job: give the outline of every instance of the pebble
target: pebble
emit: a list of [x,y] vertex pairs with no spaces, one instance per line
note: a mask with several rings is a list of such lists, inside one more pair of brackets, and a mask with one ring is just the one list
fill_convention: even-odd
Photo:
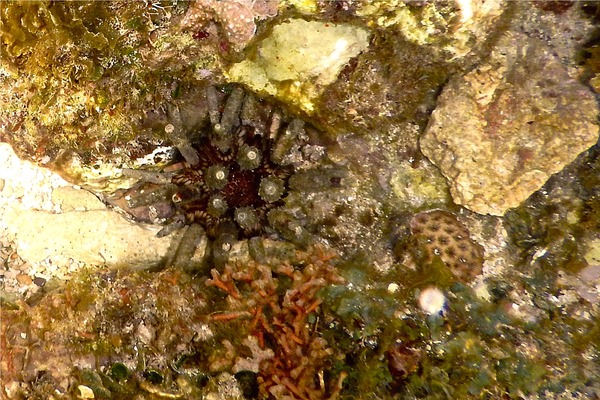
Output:
[[438,314],[443,311],[446,305],[446,298],[443,292],[439,289],[435,287],[430,287],[423,290],[419,295],[418,302],[420,307],[425,313],[430,314]]
[[10,268],[7,270],[3,271],[4,276],[6,280],[15,280],[18,273],[15,269]]
[[33,279],[33,283],[40,287],[42,287],[46,284],[47,280],[41,277],[36,277]]
[[31,267],[31,265],[30,264],[26,262],[23,262],[19,264],[16,264],[15,268],[21,271],[28,271]]
[[95,397],[94,393],[92,389],[88,387],[83,385],[79,385],[78,388],[78,389],[80,393],[80,398],[85,399],[94,399]]
[[33,282],[30,276],[26,274],[19,274],[16,276],[16,280],[22,285],[31,285]]

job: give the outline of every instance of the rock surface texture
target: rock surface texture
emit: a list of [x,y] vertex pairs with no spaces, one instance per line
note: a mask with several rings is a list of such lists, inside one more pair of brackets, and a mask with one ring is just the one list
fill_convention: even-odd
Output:
[[369,47],[369,33],[364,29],[346,24],[336,24],[298,19],[291,19],[273,27],[271,35],[261,43],[255,57],[233,65],[228,74],[230,79],[247,85],[258,92],[274,96],[280,99],[293,99],[296,95],[297,105],[307,111],[312,111],[314,106],[313,101],[321,93],[325,86],[334,82],[342,69],[350,60]]
[[168,238],[155,238],[156,230],[152,230],[128,221],[114,211],[106,210],[77,211],[55,214],[44,211],[32,210],[15,211],[10,209],[5,216],[5,221],[10,224],[9,232],[15,234],[20,256],[32,263],[39,263],[49,258],[55,261],[68,257],[90,264],[141,269],[157,264],[167,252],[170,242]]
[[515,34],[502,39],[491,55],[490,61],[464,75],[452,79],[442,93],[420,142],[422,151],[442,172],[449,181],[454,201],[473,211],[483,214],[502,215],[509,209],[515,207],[541,187],[551,175],[559,171],[598,140],[598,107],[593,95],[587,88],[570,77],[564,67],[550,49],[538,40]]
[[[0,182],[4,183],[0,191],[0,249],[11,248],[15,254],[12,258],[24,260],[18,270],[23,274],[48,279],[53,276],[63,276],[82,264],[132,268],[148,268],[160,264],[166,255],[171,241],[169,237],[159,238],[155,236],[160,227],[155,225],[139,224],[129,221],[116,211],[109,210],[99,199],[87,191],[70,186],[56,174],[19,159],[7,144],[0,143]],[[4,262],[6,267],[0,276],[6,286],[11,286],[13,263],[0,257],[0,262]]]

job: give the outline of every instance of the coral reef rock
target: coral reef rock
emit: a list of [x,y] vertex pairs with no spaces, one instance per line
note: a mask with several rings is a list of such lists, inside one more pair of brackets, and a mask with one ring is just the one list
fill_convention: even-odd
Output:
[[438,99],[438,104],[420,141],[422,152],[440,169],[450,183],[452,196],[455,202],[481,214],[502,215],[509,209],[515,207],[543,185],[551,175],[558,172],[598,140],[597,105],[593,95],[586,87],[569,77],[566,70],[548,47],[538,40],[515,34],[503,38],[491,54],[490,60],[467,74],[451,79]]
[[11,233],[15,235],[19,254],[24,259],[35,264],[49,258],[55,262],[70,258],[90,264],[139,269],[147,268],[158,264],[167,252],[170,243],[169,238],[155,239],[156,231],[126,220],[116,212],[107,210],[75,211],[58,214],[35,210],[17,210],[9,209],[4,217]]
[[368,47],[369,33],[365,30],[355,26],[297,19],[291,19],[274,27],[271,35],[260,44],[255,58],[245,60],[233,66],[229,71],[229,78],[233,81],[240,82],[261,93],[295,101],[297,105],[307,111],[312,111],[314,106],[313,102],[326,85],[333,83],[342,69],[350,60]]
[[507,0],[475,0],[448,2],[436,1],[424,2],[388,0],[384,1],[358,1],[356,14],[368,20],[368,25],[397,30],[403,38],[416,45],[423,46],[434,44],[440,51],[457,58],[463,57],[472,51],[474,44],[484,42],[488,36],[497,26],[499,18],[507,7]]
[[229,43],[233,46],[236,51],[242,50],[254,36],[256,32],[255,18],[263,19],[277,15],[278,2],[274,0],[257,1],[235,0],[231,1],[197,0],[190,5],[190,6],[184,18],[181,22],[182,27],[196,29],[197,31],[205,29],[208,24],[208,21],[213,19],[218,21]]

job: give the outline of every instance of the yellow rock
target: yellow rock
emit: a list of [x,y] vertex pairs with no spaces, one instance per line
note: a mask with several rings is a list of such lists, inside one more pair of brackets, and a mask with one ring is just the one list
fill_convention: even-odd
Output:
[[369,32],[362,28],[345,24],[335,24],[316,21],[306,21],[302,19],[290,19],[274,27],[271,35],[260,44],[255,56],[232,66],[228,72],[228,76],[231,81],[240,82],[263,94],[270,95],[291,103],[308,112],[313,111],[315,99],[323,92],[325,87],[335,81],[339,73],[349,60],[367,48],[369,43]]

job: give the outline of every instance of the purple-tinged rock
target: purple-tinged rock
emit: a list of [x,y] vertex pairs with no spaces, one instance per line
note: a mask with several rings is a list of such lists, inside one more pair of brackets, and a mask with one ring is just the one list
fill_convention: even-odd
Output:
[[440,96],[436,108],[420,141],[422,152],[439,168],[450,183],[451,193],[455,202],[481,214],[502,215],[509,209],[517,206],[545,183],[551,175],[560,171],[581,153],[598,141],[598,107],[592,92],[568,75],[567,71],[548,47],[538,40],[514,33],[503,38],[490,56],[490,60],[464,75],[452,78]]

